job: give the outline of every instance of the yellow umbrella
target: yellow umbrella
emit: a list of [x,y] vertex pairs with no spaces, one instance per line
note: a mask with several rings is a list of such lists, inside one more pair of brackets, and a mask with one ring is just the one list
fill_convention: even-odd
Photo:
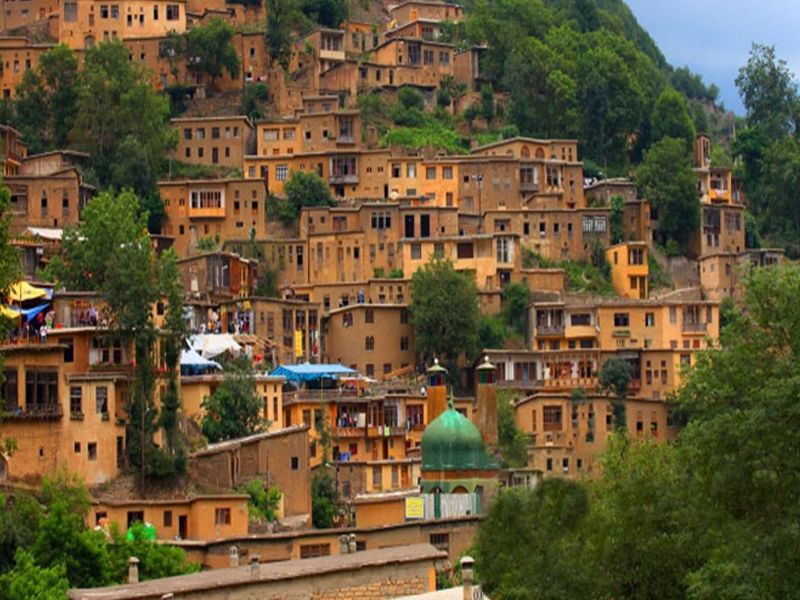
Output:
[[9,300],[13,302],[23,302],[48,296],[48,292],[44,289],[36,287],[24,281],[21,281],[12,285],[9,292]]
[[17,319],[21,317],[21,313],[13,310],[3,305],[0,305],[0,317],[4,317],[13,320]]

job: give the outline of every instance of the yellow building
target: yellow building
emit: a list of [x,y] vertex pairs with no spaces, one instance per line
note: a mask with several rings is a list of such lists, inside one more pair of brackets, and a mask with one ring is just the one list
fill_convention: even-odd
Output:
[[649,298],[649,281],[648,250],[646,241],[622,243],[611,247],[606,250],[606,258],[611,266],[611,273],[613,285],[616,292],[620,297],[645,299]]

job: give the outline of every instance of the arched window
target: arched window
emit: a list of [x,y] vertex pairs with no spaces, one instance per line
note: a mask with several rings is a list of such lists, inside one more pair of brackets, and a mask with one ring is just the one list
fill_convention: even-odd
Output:
[[527,146],[523,146],[521,152],[521,157],[524,158],[529,158],[530,156],[530,151],[528,147]]
[[537,159],[543,159],[545,158],[545,154],[542,148],[537,148],[535,155]]

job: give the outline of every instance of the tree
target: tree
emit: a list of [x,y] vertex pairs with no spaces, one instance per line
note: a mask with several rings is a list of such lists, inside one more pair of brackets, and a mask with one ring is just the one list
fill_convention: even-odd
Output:
[[62,600],[70,586],[70,582],[66,575],[66,566],[60,563],[51,567],[43,568],[36,564],[32,555],[19,547],[14,556],[15,565],[12,571],[0,576],[0,600]]
[[333,28],[339,28],[344,21],[348,18],[348,4],[346,0],[303,0],[301,6],[301,10],[311,23],[319,24],[324,27]]
[[[78,148],[91,152],[92,168],[101,186],[110,187],[116,184],[114,177],[118,172],[117,165],[128,161],[127,150],[123,152],[122,143],[130,137],[137,142],[134,168],[141,168],[142,160],[146,165],[147,173],[157,173],[165,152],[177,145],[177,136],[169,125],[170,110],[168,97],[156,93],[146,72],[139,62],[130,60],[130,50],[120,40],[101,44],[86,50],[74,126],[71,134]],[[128,142],[127,149],[133,148],[132,142]]]
[[139,559],[139,581],[144,581],[198,572],[201,564],[187,562],[184,550],[178,547],[160,543],[149,538],[145,530],[145,524],[136,521],[130,528],[128,534],[123,536],[116,528],[112,528],[111,536],[112,542],[108,545],[109,577],[113,583],[126,583],[128,574],[129,559],[134,556]]
[[503,348],[507,335],[506,326],[500,318],[485,314],[481,316],[478,331],[478,344],[481,350],[486,349],[496,349]]
[[503,305],[501,312],[503,318],[507,325],[521,335],[525,335],[528,312],[528,307],[530,295],[530,290],[526,284],[522,283],[510,283],[505,286],[502,291]]
[[325,529],[333,527],[336,508],[338,504],[338,493],[336,489],[334,476],[329,465],[323,463],[317,470],[312,477],[312,523],[315,528]]
[[776,59],[774,46],[766,46],[753,43],[747,64],[741,68],[735,81],[747,112],[748,126],[758,127],[773,141],[797,129],[798,101],[797,85],[785,61]]
[[211,443],[243,437],[263,430],[269,423],[262,416],[264,405],[264,398],[257,393],[252,365],[247,357],[242,357],[231,362],[222,383],[212,395],[205,397],[201,404],[204,414],[201,423],[201,432]]
[[179,437],[178,422],[178,413],[181,408],[181,400],[178,383],[180,372],[180,357],[184,342],[189,332],[183,309],[183,288],[180,278],[180,272],[177,266],[177,256],[172,248],[162,254],[159,273],[160,281],[160,288],[166,299],[166,308],[163,326],[162,344],[168,381],[163,399],[159,423],[165,434],[164,455],[173,465],[167,465],[166,471],[182,473],[186,471],[186,454],[183,442]]
[[265,38],[268,54],[273,64],[277,63],[287,73],[292,54],[293,32],[292,25],[296,19],[299,8],[296,0],[265,0],[266,25]]
[[515,468],[527,466],[528,461],[527,442],[529,437],[517,428],[514,414],[513,399],[503,390],[498,392],[497,405],[498,441],[503,464],[508,468]]
[[673,240],[682,250],[687,247],[690,237],[700,227],[700,203],[696,188],[696,179],[686,154],[684,141],[671,138],[664,138],[652,146],[645,154],[644,161],[637,171],[636,178],[640,193],[649,200],[651,207],[658,212],[659,224],[659,234],[663,243]]
[[265,111],[269,96],[269,89],[266,83],[262,82],[245,83],[242,99],[242,107],[241,112],[253,120],[261,118],[265,115]]
[[185,64],[187,53],[187,35],[173,31],[169,31],[165,39],[159,43],[159,59],[167,63],[175,85],[179,85],[180,64]]
[[491,85],[485,84],[481,87],[480,94],[480,113],[489,126],[491,124],[495,115],[495,107],[494,94]]
[[610,233],[611,237],[610,241],[612,245],[618,244],[624,242],[626,238],[625,234],[624,221],[625,203],[624,198],[620,195],[615,195],[611,197],[610,215],[609,219],[610,223]]
[[208,25],[191,28],[186,35],[186,55],[189,66],[194,70],[200,70],[211,77],[211,86],[213,87],[215,78],[222,76],[223,69],[227,70],[232,79],[236,79],[239,73],[240,63],[237,51],[232,41],[236,32],[234,27],[220,18],[214,18]]
[[[20,263],[18,249],[11,244],[10,227],[12,218],[10,190],[4,185],[0,184],[0,293],[5,298],[11,285],[18,281],[20,272]],[[16,440],[12,438],[4,438],[0,430],[0,453],[12,454],[16,447]],[[12,324],[9,318],[0,315],[0,339],[5,339]],[[0,385],[5,380],[2,370],[4,362],[4,355],[0,354]],[[2,424],[3,410],[0,408],[0,427]]]
[[417,351],[427,363],[433,357],[443,357],[454,362],[463,354],[469,356],[474,352],[477,339],[479,316],[477,289],[473,276],[457,272],[450,261],[434,258],[413,274],[411,282],[411,315],[415,331]]
[[535,598],[564,599],[591,597],[592,565],[581,558],[586,554],[585,545],[573,533],[584,524],[589,508],[589,499],[586,491],[580,484],[560,479],[547,479],[534,490],[515,488],[506,488],[499,491],[476,536],[474,547],[474,555],[483,591],[492,597],[514,600]]
[[81,80],[78,70],[78,59],[74,52],[64,43],[42,54],[37,68],[26,71],[22,82],[18,88],[15,104],[18,126],[29,145],[29,152],[33,154],[50,149],[67,147],[74,124],[77,110],[77,103]]
[[695,127],[687,109],[685,98],[682,94],[672,89],[665,89],[659,97],[654,107],[651,119],[652,127],[652,141],[657,142],[667,137],[683,140],[685,144],[685,150],[688,154],[693,150],[695,138]]
[[281,215],[281,219],[288,224],[297,219],[301,208],[305,207],[326,206],[335,206],[335,201],[327,184],[320,176],[313,172],[293,171],[289,179],[284,186],[284,193],[286,197],[286,203],[284,211]]
[[626,403],[628,389],[633,377],[632,367],[626,360],[613,358],[606,360],[602,366],[598,378],[599,387],[604,391],[611,394],[612,398],[611,402],[615,428],[619,430],[624,428],[626,424]]

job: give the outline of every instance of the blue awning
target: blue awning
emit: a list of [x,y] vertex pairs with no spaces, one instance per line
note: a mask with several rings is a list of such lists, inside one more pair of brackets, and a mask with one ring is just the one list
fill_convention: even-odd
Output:
[[349,375],[354,377],[359,375],[358,371],[339,364],[315,364],[305,363],[296,365],[284,365],[280,366],[271,372],[270,376],[283,376],[287,381],[303,382],[314,381],[325,378],[336,379],[342,377],[347,378]]

